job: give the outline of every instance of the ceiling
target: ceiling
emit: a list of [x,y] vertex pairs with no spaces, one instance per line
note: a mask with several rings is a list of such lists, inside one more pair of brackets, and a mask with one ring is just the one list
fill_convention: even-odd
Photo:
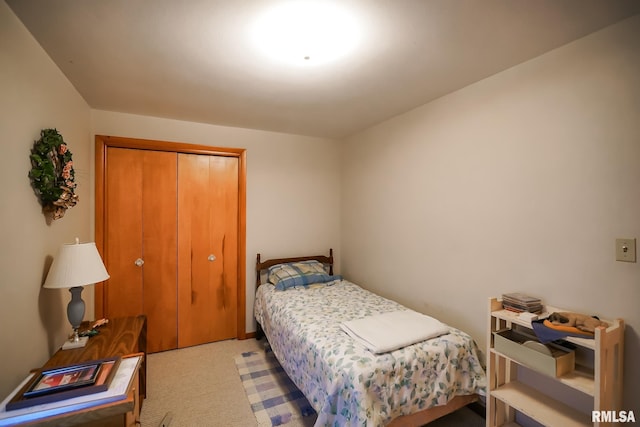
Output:
[[106,110],[230,126],[340,139],[527,60],[630,16],[640,12],[639,0],[320,0],[341,5],[358,20],[360,42],[348,55],[329,63],[314,63],[313,59],[291,64],[276,63],[257,50],[252,40],[252,27],[265,10],[284,0],[4,0],[93,109]]

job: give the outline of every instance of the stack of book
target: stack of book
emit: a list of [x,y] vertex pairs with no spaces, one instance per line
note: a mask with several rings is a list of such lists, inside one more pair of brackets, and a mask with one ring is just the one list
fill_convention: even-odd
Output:
[[537,298],[521,293],[510,293],[502,295],[502,304],[504,309],[519,313],[524,312],[537,313],[537,314],[541,313],[543,308],[541,299]]

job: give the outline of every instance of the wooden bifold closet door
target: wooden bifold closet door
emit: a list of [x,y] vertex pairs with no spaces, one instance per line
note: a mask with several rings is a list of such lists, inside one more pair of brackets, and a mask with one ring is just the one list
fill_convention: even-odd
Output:
[[237,187],[238,163],[236,158],[190,154],[178,154],[178,342],[181,347],[236,337],[236,325],[237,307],[236,303],[237,261]]
[[[101,250],[111,279],[96,287],[96,316],[107,318],[145,314],[147,318],[147,346],[149,353],[232,338],[244,338],[244,262],[239,255],[244,252],[244,173],[242,156],[222,155],[182,152],[180,143],[169,145],[176,150],[155,150],[145,148],[143,141],[126,139],[111,146],[104,141],[113,143],[113,137],[96,137],[97,162],[96,185],[103,193],[96,192],[96,242]],[[133,148],[119,145],[132,144]]]
[[106,226],[105,265],[110,276],[105,289],[105,317],[135,316],[141,314],[147,315],[147,346],[149,353],[177,347],[177,297],[176,293],[177,255],[177,153],[109,147],[107,151],[106,188]]

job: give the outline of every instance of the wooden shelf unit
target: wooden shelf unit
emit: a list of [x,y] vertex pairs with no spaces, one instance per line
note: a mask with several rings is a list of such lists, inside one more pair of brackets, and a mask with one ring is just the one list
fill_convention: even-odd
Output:
[[[546,426],[592,426],[601,427],[611,424],[605,423],[591,423],[591,413],[583,413],[517,380],[517,366],[528,366],[494,349],[494,331],[520,327],[532,330],[531,321],[520,318],[518,314],[503,308],[500,300],[492,297],[489,301],[489,315],[487,365],[488,384],[487,399],[487,427],[517,426],[515,419],[517,411]],[[567,337],[565,340],[575,345],[578,351],[591,353],[591,357],[577,359],[574,371],[560,377],[549,377],[592,398],[594,411],[609,410],[620,411],[622,406],[624,322],[622,319],[608,320],[602,319],[611,326],[597,328],[593,339]],[[544,312],[540,317],[545,317],[547,313],[566,311],[552,306],[546,306]]]

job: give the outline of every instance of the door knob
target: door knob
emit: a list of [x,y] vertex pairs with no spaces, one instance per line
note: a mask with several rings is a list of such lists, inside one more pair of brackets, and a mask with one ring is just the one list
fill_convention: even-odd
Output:
[[214,261],[216,259],[215,255],[211,254],[208,257],[208,261]]
[[140,258],[139,258],[135,260],[134,264],[139,267],[143,266],[144,262],[144,260]]

